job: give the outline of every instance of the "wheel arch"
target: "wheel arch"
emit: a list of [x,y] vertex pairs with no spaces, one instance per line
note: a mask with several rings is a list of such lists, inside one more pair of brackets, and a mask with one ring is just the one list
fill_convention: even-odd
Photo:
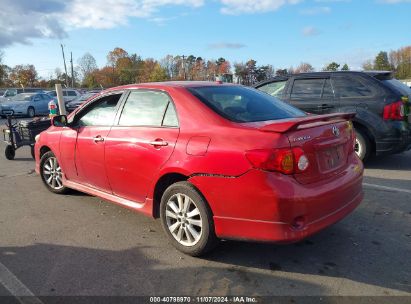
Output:
[[157,181],[154,187],[153,196],[153,208],[152,213],[154,218],[159,218],[160,214],[160,205],[162,196],[165,190],[171,185],[177,182],[184,181],[188,181],[189,177],[189,176],[181,173],[175,172],[169,172],[164,174],[157,180]]
[[46,145],[44,145],[40,148],[39,153],[39,159],[41,159],[44,154],[50,151],[52,151],[51,148]]
[[354,129],[359,130],[368,137],[372,146],[371,149],[372,147],[371,153],[374,154],[375,154],[376,150],[376,140],[374,135],[366,125],[360,121],[354,119],[352,122],[354,127]]

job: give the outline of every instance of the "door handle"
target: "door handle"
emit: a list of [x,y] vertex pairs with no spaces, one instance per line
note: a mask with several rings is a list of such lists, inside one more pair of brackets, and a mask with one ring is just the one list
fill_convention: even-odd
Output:
[[100,135],[96,136],[93,138],[93,139],[95,143],[102,142],[104,142],[104,138]]
[[155,139],[157,140],[151,141],[150,140],[149,144],[155,147],[158,146],[168,146],[168,142],[165,141],[160,139]]

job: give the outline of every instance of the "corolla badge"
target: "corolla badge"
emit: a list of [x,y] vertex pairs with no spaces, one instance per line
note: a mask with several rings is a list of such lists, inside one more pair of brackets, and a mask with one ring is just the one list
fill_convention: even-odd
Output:
[[292,139],[293,142],[301,141],[305,141],[311,139],[311,136],[303,136],[296,138]]
[[332,132],[337,138],[340,134],[340,131],[338,127],[337,126],[333,126],[332,128]]

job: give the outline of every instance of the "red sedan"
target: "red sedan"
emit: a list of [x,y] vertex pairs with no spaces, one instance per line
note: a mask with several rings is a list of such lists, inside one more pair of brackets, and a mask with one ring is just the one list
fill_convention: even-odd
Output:
[[342,219],[357,207],[363,198],[362,185],[363,165],[354,152],[355,137],[350,119],[353,114],[337,114],[310,116],[262,92],[241,86],[202,82],[168,82],[124,86],[107,90],[89,100],[69,116],[56,116],[52,121],[53,126],[39,136],[35,145],[36,169],[48,189],[55,193],[65,193],[69,188],[94,195],[161,220],[165,232],[176,248],[190,255],[200,255],[212,249],[219,239],[239,239],[288,243],[298,241]]

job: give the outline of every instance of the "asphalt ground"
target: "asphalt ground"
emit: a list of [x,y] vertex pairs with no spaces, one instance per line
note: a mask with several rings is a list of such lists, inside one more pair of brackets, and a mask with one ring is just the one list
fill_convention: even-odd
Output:
[[14,161],[7,161],[4,156],[5,144],[0,143],[0,295],[73,296],[205,296],[228,295],[267,296],[352,296],[377,297],[405,296],[411,301],[411,152],[404,153],[374,160],[366,165],[364,184],[365,197],[363,203],[349,216],[337,224],[298,244],[284,245],[224,241],[207,257],[195,258],[184,255],[174,249],[168,242],[162,230],[160,222],[85,194],[74,192],[69,195],[55,195],[48,191],[34,172],[34,163],[26,146],[18,150]]

